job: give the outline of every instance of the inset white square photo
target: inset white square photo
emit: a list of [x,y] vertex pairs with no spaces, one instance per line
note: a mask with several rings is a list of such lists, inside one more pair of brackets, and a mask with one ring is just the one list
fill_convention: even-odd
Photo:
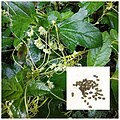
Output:
[[67,110],[110,110],[110,68],[108,67],[67,67]]

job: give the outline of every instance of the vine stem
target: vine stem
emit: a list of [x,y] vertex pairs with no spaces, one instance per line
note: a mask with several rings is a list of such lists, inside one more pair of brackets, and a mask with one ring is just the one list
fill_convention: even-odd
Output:
[[50,102],[54,99],[51,99],[48,103],[48,114],[46,118],[48,118],[50,114]]
[[49,98],[47,98],[40,104],[39,108],[43,106]]
[[6,52],[13,51],[15,49],[12,49],[8,50],[4,50],[1,52]]
[[[59,46],[61,44],[59,42],[61,41],[59,39],[58,28],[56,24],[55,25],[54,24],[57,36],[57,42]],[[61,51],[62,54],[65,62],[66,62],[66,58],[64,53],[65,52]]]
[[53,96],[64,102],[67,102],[65,100],[56,95],[52,92],[50,92]]
[[111,77],[110,79],[113,80],[111,79],[115,80],[118,80],[118,78]]
[[[27,44],[24,40],[19,38],[16,34],[13,33],[15,37],[24,43],[27,49],[27,54],[29,52],[29,48]],[[37,70],[37,68],[31,56],[31,53],[30,55],[29,53],[32,64],[32,66],[34,66]]]
[[24,99],[26,111],[27,117],[29,117],[28,108],[27,103],[27,99],[26,95],[27,91],[27,84],[26,86],[24,95]]
[[15,60],[14,56],[15,48],[12,53],[12,57],[15,63],[23,69],[25,69]]
[[[54,53],[60,57],[63,57],[57,53],[52,47],[50,47],[48,43],[41,38],[40,38],[42,41],[43,42],[48,46],[49,46],[49,47]],[[40,36],[34,31],[38,38]]]

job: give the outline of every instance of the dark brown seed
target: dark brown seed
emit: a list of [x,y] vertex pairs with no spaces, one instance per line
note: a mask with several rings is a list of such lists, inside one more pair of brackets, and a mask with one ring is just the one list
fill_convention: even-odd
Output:
[[97,101],[97,98],[95,98],[95,101]]
[[73,86],[78,86],[75,84],[73,84]]
[[95,98],[94,94],[92,97]]
[[88,96],[84,95],[82,96],[86,97]]
[[94,84],[97,84],[95,83],[97,82],[93,81]]
[[101,97],[99,97],[97,98],[101,99]]
[[104,96],[102,99],[105,100]]
[[90,108],[92,108],[92,106],[87,106]]
[[100,81],[100,79],[96,79],[96,81]]
[[86,100],[83,101],[86,102]]
[[91,99],[91,97],[88,97],[88,99]]
[[103,94],[97,93],[98,95],[103,96]]
[[98,88],[95,88],[95,90],[98,90]]
[[98,78],[98,76],[94,75],[92,76]]
[[84,99],[84,97],[81,97],[81,99]]
[[102,92],[102,89],[96,91],[101,92]]
[[92,94],[94,92],[90,91],[89,94]]
[[96,77],[96,75],[93,75],[93,77]]
[[87,102],[87,105],[89,105],[89,102]]
[[98,84],[94,84],[96,85],[92,86],[92,89],[98,86]]
[[74,97],[74,93],[73,92],[71,93],[72,97]]

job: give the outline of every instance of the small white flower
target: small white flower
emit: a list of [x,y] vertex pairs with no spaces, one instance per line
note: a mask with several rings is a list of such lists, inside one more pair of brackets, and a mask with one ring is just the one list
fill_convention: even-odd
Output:
[[76,57],[76,54],[78,54],[78,52],[74,51],[72,55],[74,57]]
[[43,49],[43,53],[44,52],[47,54],[51,54],[51,53],[50,49]]
[[57,50],[58,48],[56,42],[51,41],[52,42],[49,42],[50,49],[51,47],[53,50]]
[[40,26],[38,31],[40,32],[40,35],[46,35],[47,31],[41,26]]
[[59,71],[57,66],[54,70],[55,72]]
[[56,22],[55,20],[52,20],[52,21],[53,26]]
[[46,46],[42,43],[40,38],[36,39],[38,40],[34,40],[34,44],[38,47],[36,48],[42,49]]
[[32,28],[31,31],[27,32],[27,34],[29,37],[33,36],[34,32]]
[[58,49],[60,50],[58,51],[63,51],[64,50],[64,46],[61,44],[60,44]]
[[56,63],[54,63],[49,67],[52,69],[56,67]]
[[53,89],[55,87],[53,83],[54,82],[50,82],[49,80],[47,81],[49,89]]
[[59,66],[54,69],[55,72],[60,71],[62,71],[67,67],[65,66],[61,63],[60,63],[57,65]]

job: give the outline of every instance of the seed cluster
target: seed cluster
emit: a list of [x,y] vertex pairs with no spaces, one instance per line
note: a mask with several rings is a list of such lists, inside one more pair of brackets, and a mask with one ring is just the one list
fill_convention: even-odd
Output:
[[77,81],[75,82],[77,83],[72,85],[77,87],[78,86],[80,91],[82,92],[82,96],[81,99],[83,99],[86,104],[87,104],[89,108],[93,108],[92,107],[88,101],[86,100],[94,99],[96,102],[98,99],[105,100],[105,98],[103,94],[102,93],[102,89],[99,89],[99,83],[98,83],[100,80],[97,75],[94,75],[92,76],[96,78],[95,82],[94,80],[89,80],[86,78],[81,81]]

